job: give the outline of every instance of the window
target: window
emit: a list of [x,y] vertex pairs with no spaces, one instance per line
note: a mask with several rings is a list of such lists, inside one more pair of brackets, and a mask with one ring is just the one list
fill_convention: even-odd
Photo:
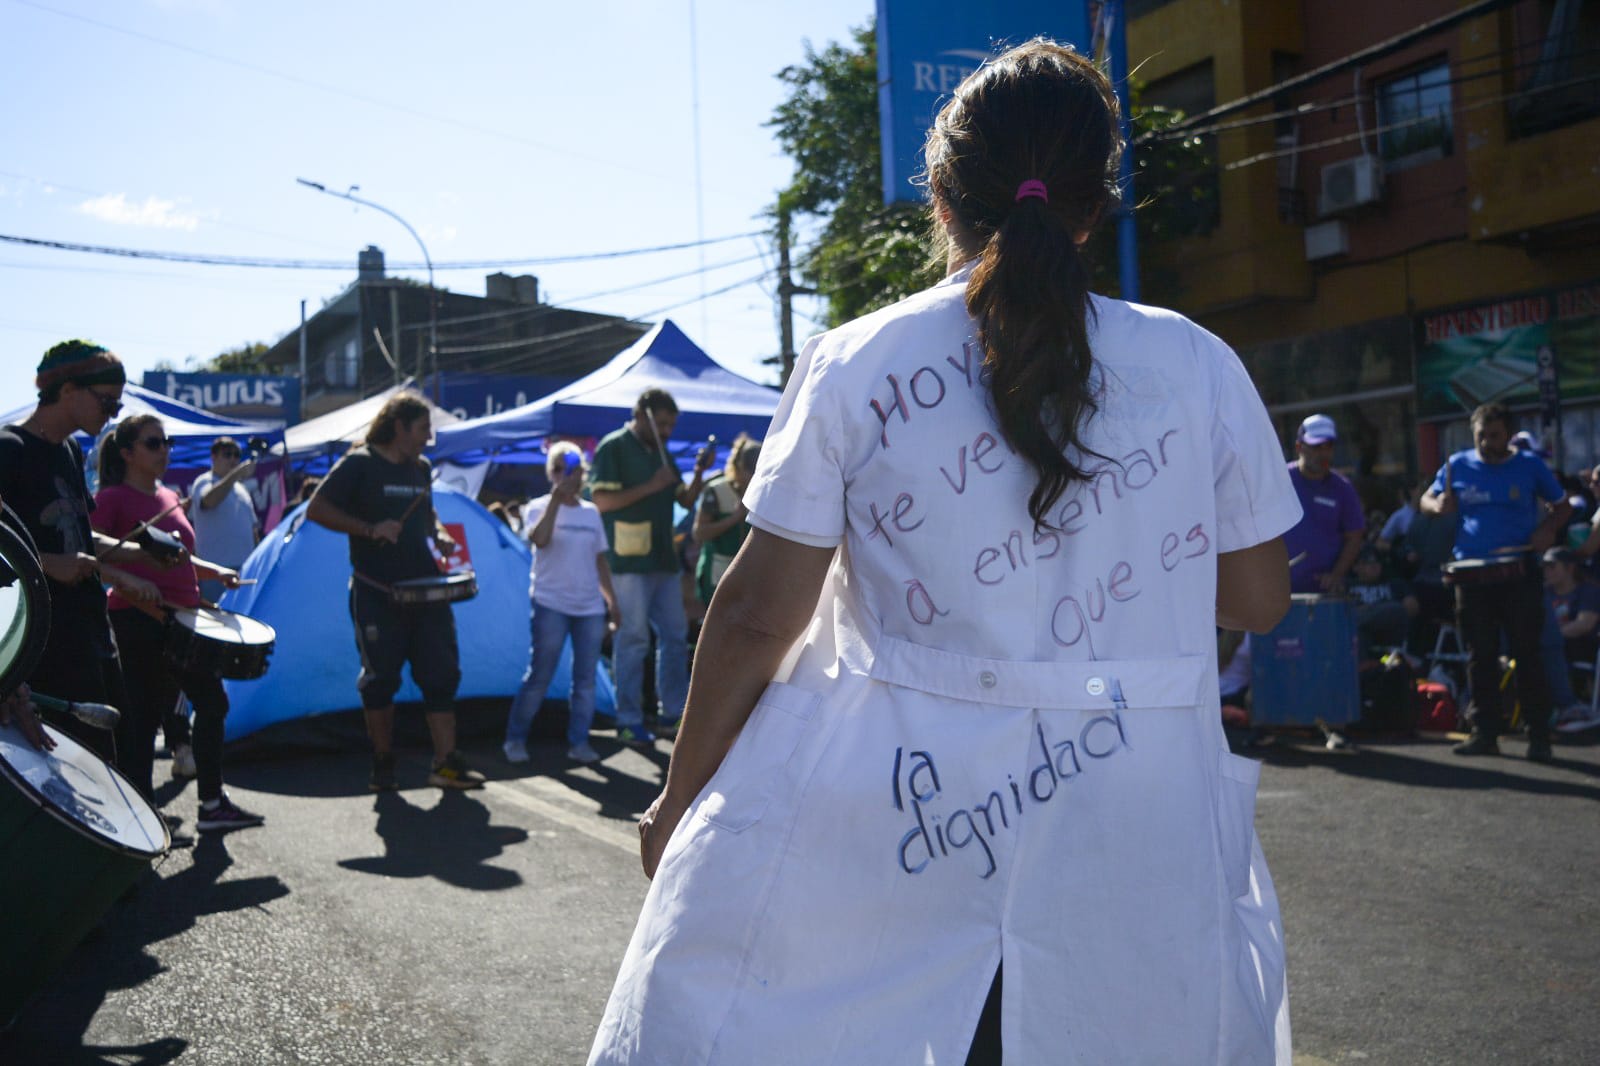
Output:
[[356,340],[352,338],[346,341],[343,345],[329,349],[324,356],[324,378],[326,386],[330,388],[354,388],[360,384],[360,354]]
[[[1600,4],[1571,0],[1539,0],[1536,11],[1524,15],[1514,56],[1520,88],[1508,105],[1514,136],[1524,136],[1566,126],[1600,115]],[[1543,31],[1542,38],[1529,33],[1536,29]]]
[[[1136,199],[1151,197],[1166,201],[1160,210],[1166,221],[1167,235],[1179,236],[1210,233],[1220,223],[1219,172],[1217,166],[1216,135],[1212,133],[1186,138],[1182,141],[1158,140],[1138,158],[1142,184],[1136,184]],[[1145,108],[1163,108],[1176,114],[1170,118],[1190,117],[1210,111],[1216,105],[1213,64],[1210,59],[1148,84],[1139,95],[1139,101]]]
[[1381,155],[1392,171],[1449,156],[1453,149],[1453,130],[1449,68],[1447,63],[1440,62],[1433,66],[1381,84],[1377,90],[1378,141]]

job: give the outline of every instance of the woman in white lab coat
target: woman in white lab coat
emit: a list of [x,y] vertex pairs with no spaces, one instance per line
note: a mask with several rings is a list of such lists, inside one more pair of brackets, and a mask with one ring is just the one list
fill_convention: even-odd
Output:
[[654,879],[591,1053],[591,1063],[938,1064],[1005,1063],[1289,1063],[1283,946],[1275,894],[1252,829],[1257,765],[1229,754],[1219,725],[1214,625],[1267,630],[1287,610],[1287,567],[1279,536],[1300,518],[1269,420],[1240,362],[1222,342],[1176,314],[1090,295],[1080,245],[1112,205],[1118,143],[1114,96],[1101,73],[1071,50],[1035,40],[983,66],[940,112],[927,144],[933,208],[949,239],[950,275],[936,287],[808,342],[782,399],[746,499],[753,531],[718,589],[701,639],[686,713],[663,792],[640,822],[644,871]]

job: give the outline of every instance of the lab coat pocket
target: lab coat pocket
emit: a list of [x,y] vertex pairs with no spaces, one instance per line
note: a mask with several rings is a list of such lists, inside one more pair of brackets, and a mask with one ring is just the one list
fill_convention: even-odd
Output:
[[699,806],[699,815],[710,824],[731,832],[740,833],[760,820],[779,789],[788,783],[785,770],[807,729],[821,699],[820,693],[775,681],[768,686],[737,739],[707,786]]
[[1248,893],[1250,886],[1250,867],[1254,829],[1255,802],[1260,770],[1258,762],[1223,751],[1219,755],[1219,775],[1216,801],[1218,842],[1221,862],[1229,896],[1236,899]]

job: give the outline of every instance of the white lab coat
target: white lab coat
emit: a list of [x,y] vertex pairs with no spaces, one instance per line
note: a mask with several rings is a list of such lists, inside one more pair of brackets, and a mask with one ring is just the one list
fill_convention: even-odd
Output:
[[1290,1063],[1284,951],[1276,898],[1252,825],[1258,764],[1229,754],[1220,729],[1213,611],[1217,556],[1282,535],[1301,515],[1269,420],[1240,362],[1223,343],[1174,313],[1094,298],[1100,408],[1086,430],[1103,472],[1069,492],[1050,514],[1055,531],[1035,532],[1025,506],[1036,477],[996,430],[963,297],[966,274],[808,343],[785,393],[746,498],[753,525],[806,544],[842,545],[811,626],[667,846],[601,1024],[590,1063],[933,1066],[962,1063],[997,964],[1004,962],[1002,1037],[1008,1064]]

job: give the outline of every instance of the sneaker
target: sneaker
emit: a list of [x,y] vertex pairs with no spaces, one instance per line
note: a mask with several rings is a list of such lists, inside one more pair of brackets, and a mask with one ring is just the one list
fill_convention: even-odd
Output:
[[587,743],[582,743],[569,748],[567,752],[567,758],[582,765],[589,765],[600,761],[601,755]]
[[369,787],[372,792],[387,792],[397,790],[398,786],[395,773],[395,757],[391,754],[374,754],[373,759]]
[[653,746],[657,738],[650,730],[641,725],[639,726],[618,726],[616,733],[617,742],[630,746],[643,748]]
[[1529,740],[1526,757],[1529,761],[1540,763],[1550,763],[1553,759],[1551,743],[1547,738],[1533,738]]
[[448,789],[482,789],[486,780],[483,774],[471,769],[459,751],[451,751],[443,761],[433,767],[428,779],[429,784],[436,787]]
[[188,744],[179,744],[172,755],[171,776],[177,779],[193,779],[197,777],[197,768],[192,746]]
[[503,745],[503,751],[506,761],[515,764],[528,764],[531,760],[525,741],[507,739]]
[[214,806],[201,805],[197,821],[197,828],[203,832],[228,830],[258,826],[264,823],[264,817],[238,807],[224,794]]
[[1474,731],[1467,740],[1454,746],[1452,750],[1454,754],[1463,756],[1496,755],[1500,754],[1496,737]]
[[663,718],[657,720],[654,731],[659,739],[674,739],[678,733],[681,721],[681,716],[669,719]]

